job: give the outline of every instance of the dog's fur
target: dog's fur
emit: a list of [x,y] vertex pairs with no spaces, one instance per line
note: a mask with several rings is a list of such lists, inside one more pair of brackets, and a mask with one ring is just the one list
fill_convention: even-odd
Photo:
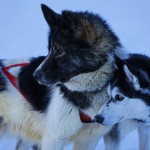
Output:
[[[28,140],[32,143],[42,143],[42,150],[61,150],[66,142],[70,138],[74,140],[76,150],[93,150],[95,147],[99,138],[110,130],[113,127],[105,127],[96,123],[90,124],[84,124],[81,120],[79,114],[81,110],[92,118],[96,115],[103,104],[107,102],[109,98],[107,91],[108,82],[112,77],[114,73],[114,52],[122,50],[118,39],[103,19],[97,15],[87,12],[79,12],[63,11],[62,14],[57,14],[46,6],[42,4],[42,9],[46,20],[51,29],[49,36],[49,53],[47,57],[40,57],[24,61],[31,63],[25,67],[18,67],[10,70],[14,75],[18,77],[18,85],[20,90],[26,97],[28,101],[15,89],[3,74],[3,72],[0,72],[1,93],[0,94],[0,114],[3,118],[3,123],[8,132],[14,133],[19,136],[24,140]],[[1,60],[1,66],[3,67],[18,63],[17,60]],[[23,146],[19,149],[26,149],[26,146]],[[113,147],[116,150],[117,144]],[[109,147],[107,143],[106,150]],[[35,77],[38,81],[38,82],[33,78]]]
[[139,126],[140,135],[143,136],[144,134],[146,138],[141,138],[142,142],[140,149],[146,149],[146,150],[150,149],[150,144],[149,146],[150,138],[150,125],[149,127],[150,121],[150,58],[144,55],[136,54],[131,54],[128,59],[123,60],[123,61],[117,58],[117,65],[118,69],[115,73],[114,77],[111,81],[109,86],[108,91],[110,97],[110,101],[106,104],[103,107],[95,118],[96,121],[104,125],[112,125],[127,119],[132,119],[136,121],[141,122]]
[[109,87],[108,92],[109,93],[111,98],[109,102],[104,106],[101,112],[101,117],[105,118],[101,118],[102,122],[102,124],[107,125],[111,125],[123,120],[128,119],[135,119],[140,120],[144,122],[146,122],[150,121],[150,112],[149,114],[150,99],[150,58],[146,56],[142,55],[134,54],[127,59],[123,61],[120,60],[118,69],[115,73],[115,75],[111,82]]
[[[111,78],[113,74],[114,69],[113,64],[114,59],[110,59],[110,55],[112,58],[114,51],[119,49],[121,46],[118,39],[105,22],[98,16],[91,13],[85,12],[79,12],[63,11],[61,15],[57,14],[47,7],[43,5],[42,9],[46,20],[51,29],[51,32],[49,38],[49,54],[43,62],[34,73],[34,77],[42,84],[49,86],[53,85],[53,96],[47,110],[47,116],[48,120],[47,125],[48,127],[44,138],[46,142],[43,145],[43,149],[49,147],[53,150],[55,141],[59,141],[58,145],[56,149],[60,149],[64,145],[64,141],[75,134],[83,125],[79,117],[79,110],[87,114],[92,118],[94,117],[100,107],[108,100],[107,93],[107,83]],[[54,136],[54,141],[50,140],[48,135],[52,135],[53,130],[57,130]],[[91,146],[85,145],[90,149],[94,149],[95,144]],[[79,143],[77,149],[84,149]],[[101,130],[101,126],[99,126],[96,131]],[[92,136],[87,134],[85,138]],[[100,138],[100,132],[98,136]]]

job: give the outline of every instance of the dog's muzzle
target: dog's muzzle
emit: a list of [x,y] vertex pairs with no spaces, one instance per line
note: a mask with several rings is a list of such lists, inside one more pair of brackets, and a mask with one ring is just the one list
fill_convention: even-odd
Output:
[[33,73],[34,78],[38,81],[41,80],[42,75],[41,71],[37,70]]

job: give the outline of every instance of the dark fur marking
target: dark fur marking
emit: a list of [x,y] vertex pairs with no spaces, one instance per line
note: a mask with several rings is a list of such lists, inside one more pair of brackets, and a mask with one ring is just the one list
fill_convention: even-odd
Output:
[[[131,56],[130,54],[130,59],[126,59],[125,62],[126,63],[134,67],[133,69],[134,69],[133,71],[131,70],[134,75],[138,77],[140,85],[143,88],[148,88],[148,86],[150,90],[150,80],[149,82],[150,76],[150,57],[144,55],[138,54],[132,54]],[[149,79],[146,77],[144,73],[146,73],[148,75]]]
[[[122,64],[127,64],[127,65],[132,73],[138,78],[141,88],[145,88],[150,89],[150,81],[147,81],[147,78],[144,78],[142,73],[140,72],[142,71],[146,71],[144,72],[148,74],[149,77],[150,75],[150,58],[144,55],[138,54],[132,54],[128,59],[124,60]],[[133,85],[127,78],[122,68],[121,69],[119,68],[115,73],[113,80],[112,78],[111,85],[112,87],[117,86],[124,95],[128,96],[130,98],[139,98],[144,100],[147,105],[150,105],[150,94],[148,94],[144,93],[144,94],[140,91],[136,90]]]
[[127,81],[125,83],[121,81],[127,80],[122,78],[124,78],[120,73],[120,81],[117,81],[116,86],[118,86],[120,90],[122,93],[130,98],[136,98],[143,99],[147,105],[150,105],[150,94],[145,94],[144,92],[144,94],[140,91],[136,90],[133,86],[132,83],[131,83]]
[[62,94],[63,94],[65,98],[67,98],[68,101],[72,103],[80,109],[86,109],[90,107],[90,103],[89,99],[83,92],[71,91],[65,86],[63,85],[58,85],[60,86],[60,90]]
[[51,94],[48,95],[49,92],[50,94],[50,87],[47,87],[43,85],[41,85],[34,79],[33,74],[35,70],[40,64],[44,59],[46,57],[37,57],[39,58],[34,58],[28,66],[23,67],[20,73],[18,78],[19,80],[19,87],[22,92],[27,98],[28,100],[32,105],[35,110],[38,110],[43,112],[47,108],[50,98],[51,97],[47,97]]
[[146,56],[147,55],[137,54],[131,54],[129,58],[130,59],[126,59],[125,62],[129,63],[130,65],[138,69],[146,71],[149,75],[150,77],[150,57]]
[[118,129],[118,124],[115,124],[112,129],[111,129],[109,133],[108,133],[104,136],[105,140],[106,138],[116,143],[117,145],[120,141],[119,140],[120,138],[118,137],[120,137]]

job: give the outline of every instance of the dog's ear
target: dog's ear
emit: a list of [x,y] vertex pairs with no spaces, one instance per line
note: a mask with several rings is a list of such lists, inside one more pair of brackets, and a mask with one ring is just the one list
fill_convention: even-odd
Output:
[[41,8],[45,18],[49,26],[52,27],[56,25],[57,25],[58,21],[59,21],[60,15],[56,13],[51,9],[47,6],[43,4],[41,4]]
[[147,72],[142,70],[140,72],[141,77],[146,81],[149,82],[150,85],[150,78]]
[[124,68],[124,72],[129,81],[135,85],[138,85],[139,81],[138,83],[138,79],[135,74],[139,73],[138,72],[138,70],[137,70],[131,66],[127,64],[125,64],[123,68]]
[[140,70],[139,76],[141,77],[139,77],[141,82],[141,86],[148,87],[150,87],[150,78],[147,72],[143,70]]

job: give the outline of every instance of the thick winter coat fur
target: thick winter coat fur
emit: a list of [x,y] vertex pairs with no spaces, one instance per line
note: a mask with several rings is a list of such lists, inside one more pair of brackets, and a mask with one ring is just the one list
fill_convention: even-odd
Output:
[[[121,52],[121,46],[118,39],[103,19],[97,15],[87,12],[79,12],[63,11],[61,15],[56,13],[46,6],[42,4],[42,8],[46,21],[50,27],[49,42],[49,53],[47,57],[42,57],[30,59],[24,61],[31,63],[27,66],[13,68],[9,71],[18,78],[18,86],[20,90],[25,96],[25,98],[14,88],[4,75],[2,71],[0,73],[1,82],[0,105],[0,114],[3,118],[3,123],[9,133],[14,133],[23,139],[33,144],[40,144],[42,150],[59,150],[63,149],[65,143],[69,140],[73,140],[75,149],[78,150],[93,150],[95,147],[99,138],[110,130],[113,127],[105,127],[96,123],[88,124],[83,123],[80,118],[80,112],[84,112],[92,119],[98,112],[102,105],[108,101],[108,96],[107,91],[108,81],[112,78],[114,71],[114,65],[113,53],[118,51]],[[1,60],[1,66],[3,67],[18,63],[18,60]],[[19,149],[28,149],[23,146]],[[107,149],[108,144],[106,146]]]

